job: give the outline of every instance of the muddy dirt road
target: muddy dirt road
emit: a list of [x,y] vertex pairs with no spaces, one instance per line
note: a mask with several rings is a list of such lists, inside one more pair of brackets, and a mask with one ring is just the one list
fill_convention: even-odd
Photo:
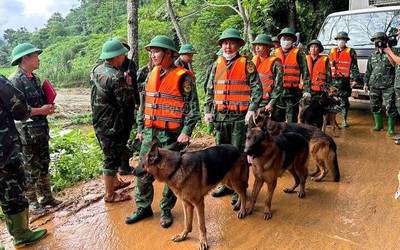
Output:
[[[210,249],[400,249],[400,200],[395,200],[394,195],[398,184],[397,175],[399,168],[400,146],[396,146],[390,137],[385,136],[385,132],[372,132],[372,118],[367,107],[353,104],[349,117],[350,128],[339,130],[340,137],[335,139],[338,147],[339,163],[342,178],[339,183],[332,182],[329,174],[326,181],[318,183],[308,179],[306,187],[307,195],[305,199],[298,199],[296,194],[285,194],[282,190],[292,184],[292,178],[288,173],[279,180],[272,203],[273,218],[267,221],[263,220],[263,210],[267,187],[262,188],[254,213],[241,220],[237,219],[236,212],[232,211],[230,204],[230,197],[214,198],[206,196],[206,225]],[[155,181],[155,200],[153,204],[154,217],[129,226],[124,223],[125,217],[137,209],[133,200],[117,204],[105,204],[102,198],[102,181],[98,179],[85,184],[75,189],[67,190],[65,198],[69,202],[61,209],[33,222],[32,227],[42,226],[48,229],[49,235],[43,240],[27,249],[161,249],[198,249],[198,233],[196,221],[192,232],[185,242],[175,243],[170,240],[171,236],[181,231],[183,227],[183,210],[179,199],[173,211],[175,222],[169,229],[163,229],[159,226],[160,210],[158,203],[161,196],[162,184]],[[11,249],[10,237],[5,230],[5,223],[1,222],[0,241]],[[135,183],[124,191],[133,195]],[[251,173],[248,194],[250,194],[253,182],[253,178]],[[397,123],[396,129],[400,132],[400,127]],[[314,168],[310,163],[309,168]]]

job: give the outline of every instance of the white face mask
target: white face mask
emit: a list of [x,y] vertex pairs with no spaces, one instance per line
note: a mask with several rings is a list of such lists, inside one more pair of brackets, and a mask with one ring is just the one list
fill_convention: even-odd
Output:
[[233,53],[229,55],[224,52],[223,52],[222,56],[227,60],[230,60],[234,58],[237,54],[237,52]]
[[344,40],[338,40],[338,46],[340,47],[344,47],[346,43],[346,41]]
[[286,41],[281,41],[281,46],[283,49],[287,49],[291,47],[292,45],[292,41],[290,41],[284,40]]

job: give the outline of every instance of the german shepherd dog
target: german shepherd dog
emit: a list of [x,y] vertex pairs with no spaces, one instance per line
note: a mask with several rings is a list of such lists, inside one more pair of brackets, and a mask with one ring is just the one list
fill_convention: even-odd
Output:
[[270,119],[270,114],[262,109],[257,112],[253,123],[264,131],[272,135],[277,135],[292,132],[299,133],[308,141],[310,154],[314,160],[316,165],[316,169],[308,175],[312,176],[311,180],[320,181],[324,179],[328,173],[328,168],[331,173],[335,182],[340,182],[340,175],[337,154],[337,147],[333,138],[326,134],[316,127],[308,124],[275,122]]
[[269,133],[266,133],[260,128],[250,124],[249,129],[246,135],[245,149],[245,153],[253,158],[252,163],[255,179],[248,210],[248,214],[252,213],[259,193],[265,181],[268,187],[263,219],[267,220],[272,218],[271,204],[274,191],[276,187],[278,178],[287,170],[294,176],[295,184],[291,187],[283,190],[287,193],[293,193],[296,188],[300,185],[300,190],[298,194],[299,198],[305,198],[305,186],[308,173],[306,164],[309,154],[308,142],[299,133],[288,133],[272,137]]
[[336,134],[336,129],[341,129],[336,120],[336,114],[340,112],[341,112],[341,107],[339,106],[338,89],[332,86],[327,89],[327,94],[330,100],[331,100],[329,105],[327,109],[328,113],[327,114],[323,116],[323,121],[322,130],[325,134],[328,123],[329,122],[330,124],[332,129],[332,133],[334,137],[335,137],[339,136]]
[[206,234],[204,203],[204,198],[206,194],[220,183],[234,189],[240,197],[234,206],[234,210],[239,210],[238,218],[244,218],[246,215],[246,191],[248,184],[249,171],[245,154],[239,151],[235,146],[226,144],[212,147],[203,150],[181,154],[177,152],[161,148],[160,149],[158,140],[155,136],[152,141],[151,149],[142,157],[143,167],[159,181],[167,183],[174,193],[182,202],[184,210],[184,230],[171,238],[175,242],[183,241],[192,230],[193,209],[196,208],[200,238],[200,242],[199,249],[208,249]]

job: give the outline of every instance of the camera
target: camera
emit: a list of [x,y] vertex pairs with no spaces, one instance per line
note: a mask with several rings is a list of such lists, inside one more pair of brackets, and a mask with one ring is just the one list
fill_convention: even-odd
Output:
[[388,44],[389,48],[390,47],[396,46],[398,42],[397,39],[397,35],[392,35],[388,36],[382,37],[380,41],[378,41],[374,42],[376,48],[386,48]]

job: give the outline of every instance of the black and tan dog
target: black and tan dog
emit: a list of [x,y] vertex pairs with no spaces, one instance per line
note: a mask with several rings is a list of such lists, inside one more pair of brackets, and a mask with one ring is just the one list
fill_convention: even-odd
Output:
[[264,212],[264,221],[272,218],[271,204],[274,191],[276,187],[278,178],[287,170],[294,176],[295,184],[291,187],[283,190],[287,193],[293,193],[296,188],[300,185],[300,190],[298,194],[299,199],[305,197],[305,186],[308,173],[306,164],[309,154],[308,143],[299,133],[289,133],[276,136],[272,136],[265,132],[260,128],[255,126],[249,125],[250,128],[246,134],[245,153],[252,157],[252,167],[255,178],[248,213],[252,213],[260,190],[264,183],[267,183],[268,189]]
[[338,106],[340,103],[338,96],[338,89],[332,86],[327,89],[327,94],[330,100],[329,105],[326,110],[327,110],[327,115],[326,113],[323,117],[323,121],[322,130],[325,134],[328,123],[329,122],[330,124],[332,129],[332,133],[335,138],[339,135],[336,133],[336,129],[341,129],[336,120],[336,115],[341,112],[341,110],[340,106]]
[[301,124],[277,122],[270,120],[270,115],[267,111],[259,110],[254,118],[253,124],[255,124],[263,130],[271,135],[277,135],[292,132],[299,133],[308,141],[309,145],[310,154],[314,160],[316,167],[315,171],[311,172],[312,180],[316,181],[320,181],[325,178],[329,171],[332,173],[333,179],[336,182],[340,181],[340,175],[337,154],[337,147],[335,142],[332,137],[322,132],[321,130],[314,126],[306,124]]
[[182,201],[184,210],[184,228],[183,232],[172,237],[173,241],[177,242],[185,240],[188,234],[192,231],[193,209],[196,208],[198,218],[200,238],[200,249],[208,249],[204,212],[204,198],[206,194],[220,183],[235,190],[240,197],[234,206],[234,210],[240,210],[238,214],[238,218],[244,218],[246,214],[245,206],[246,202],[246,191],[248,184],[249,170],[247,164],[246,156],[232,145],[221,145],[194,152],[185,153],[181,155],[177,152],[172,151],[160,148],[158,139],[153,137],[151,149],[143,156],[143,167],[159,181],[167,183],[177,197]]

